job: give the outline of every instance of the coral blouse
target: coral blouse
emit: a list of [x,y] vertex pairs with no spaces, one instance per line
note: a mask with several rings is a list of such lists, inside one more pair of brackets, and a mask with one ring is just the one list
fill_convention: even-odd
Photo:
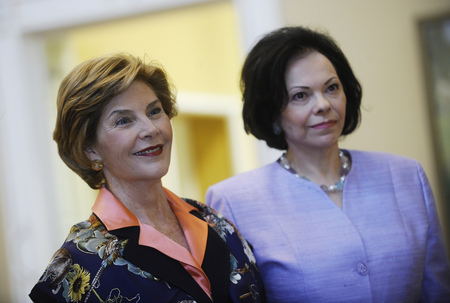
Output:
[[139,244],[154,248],[168,256],[180,262],[183,266],[211,299],[211,286],[209,280],[201,266],[205,254],[208,232],[208,227],[206,222],[189,213],[197,208],[190,205],[169,190],[164,188],[169,205],[177,218],[183,231],[190,249],[190,252],[166,236],[150,225],[140,222],[138,218],[129,210],[107,189],[103,186],[100,190],[99,194],[92,208],[93,213],[100,219],[109,231],[129,227],[136,226],[140,226]]

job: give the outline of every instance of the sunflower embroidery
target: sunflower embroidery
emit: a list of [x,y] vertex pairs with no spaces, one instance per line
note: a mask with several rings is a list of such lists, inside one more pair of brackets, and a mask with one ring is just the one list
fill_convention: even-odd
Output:
[[90,282],[90,273],[81,267],[77,264],[74,264],[70,273],[68,274],[67,279],[69,285],[68,294],[69,299],[73,302],[79,302],[84,294],[90,287],[89,280]]

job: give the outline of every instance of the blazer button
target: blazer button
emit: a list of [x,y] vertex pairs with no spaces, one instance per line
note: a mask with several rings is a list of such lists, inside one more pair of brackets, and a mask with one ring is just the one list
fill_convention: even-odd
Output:
[[369,273],[369,269],[367,265],[363,262],[359,262],[361,263],[358,263],[356,269],[359,274],[364,276],[368,274]]

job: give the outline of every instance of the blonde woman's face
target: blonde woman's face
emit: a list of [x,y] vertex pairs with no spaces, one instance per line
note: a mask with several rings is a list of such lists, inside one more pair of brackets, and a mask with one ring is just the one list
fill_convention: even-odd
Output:
[[97,140],[94,145],[87,150],[86,154],[92,160],[99,160],[103,162],[103,171],[107,183],[116,182],[158,181],[167,173],[170,161],[172,138],[172,128],[169,118],[164,111],[161,103],[152,89],[142,81],[135,81],[125,92],[115,97],[105,108],[100,118],[97,130]]

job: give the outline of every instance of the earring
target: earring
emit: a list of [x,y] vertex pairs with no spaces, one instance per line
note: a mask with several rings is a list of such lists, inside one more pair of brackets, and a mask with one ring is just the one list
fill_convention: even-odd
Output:
[[91,165],[92,169],[96,171],[98,171],[102,170],[103,166],[103,163],[99,160],[94,160]]
[[273,132],[275,135],[279,135],[281,134],[281,130],[280,126],[276,123],[274,123],[273,126]]

